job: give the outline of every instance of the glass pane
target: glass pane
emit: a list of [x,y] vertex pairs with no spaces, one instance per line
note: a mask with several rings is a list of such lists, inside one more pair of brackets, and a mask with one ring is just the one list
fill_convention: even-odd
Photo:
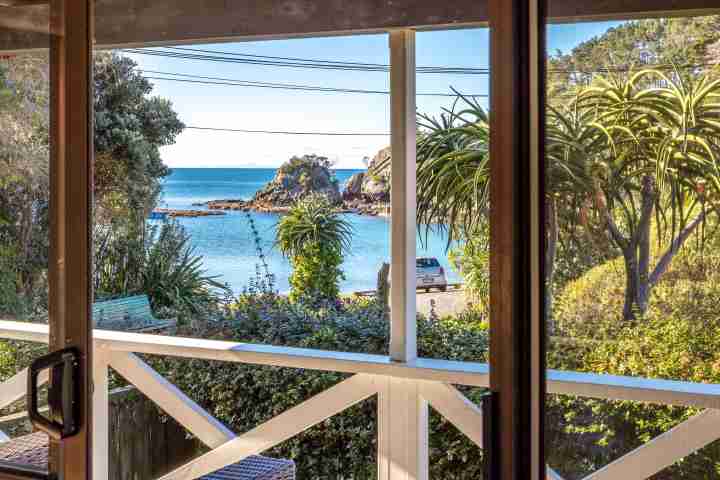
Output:
[[[719,269],[717,219],[714,209],[718,183],[717,101],[720,96],[717,80],[717,17],[682,17],[549,26],[548,77],[546,210],[549,335],[548,367],[550,384],[567,371],[584,372],[560,395],[547,396],[547,450],[549,466],[564,478],[581,478],[609,465],[606,475],[619,478],[630,475],[629,451],[644,447],[632,475],[645,478],[716,478],[719,464],[715,411],[703,409],[713,405],[714,384],[719,383],[717,364],[718,338],[717,291]],[[660,453],[654,439],[663,434],[667,443]],[[601,394],[586,395],[590,383],[600,384],[591,388]]]
[[[38,5],[27,7],[2,7],[0,26],[0,321],[48,324],[48,265],[50,234],[49,158],[50,92],[48,6]],[[27,417],[25,399],[26,381],[15,381],[34,359],[47,353],[47,344],[18,341],[14,338],[0,338],[0,411],[0,465],[47,471],[48,441],[43,433],[33,433]],[[41,410],[46,402],[41,396]],[[8,331],[14,330],[10,322]]]
[[[488,341],[489,313],[489,201],[486,195],[488,167],[489,49],[489,30],[485,28],[423,31],[416,34],[417,47],[416,92],[418,136],[417,145],[417,240],[416,261],[417,281],[416,302],[418,314],[418,355],[427,358],[487,363],[489,359]],[[482,449],[455,424],[448,419],[447,412],[439,411],[431,404],[429,419],[429,479],[473,479],[482,477]],[[454,385],[462,395],[475,406],[479,407],[484,388]]]

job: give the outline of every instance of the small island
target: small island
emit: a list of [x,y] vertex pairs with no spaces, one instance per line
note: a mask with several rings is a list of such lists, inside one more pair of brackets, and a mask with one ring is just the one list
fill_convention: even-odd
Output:
[[292,206],[309,195],[322,195],[340,211],[365,215],[382,216],[388,215],[389,210],[390,184],[389,167],[390,147],[381,150],[368,165],[368,171],[354,174],[342,190],[333,172],[331,163],[326,157],[315,155],[294,156],[280,167],[272,181],[259,190],[251,200],[233,199],[212,200],[203,204],[210,211],[235,210],[277,213],[287,213]]

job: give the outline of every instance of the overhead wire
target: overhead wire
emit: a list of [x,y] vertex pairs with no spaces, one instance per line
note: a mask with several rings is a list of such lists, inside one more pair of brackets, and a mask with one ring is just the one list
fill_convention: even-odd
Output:
[[266,130],[246,129],[224,128],[189,126],[185,126],[186,129],[205,131],[230,132],[238,133],[261,134],[299,135],[308,136],[314,135],[315,136],[389,136],[391,133],[365,132],[333,132],[311,131],[288,131]]
[[[218,77],[204,76],[180,73],[167,72],[152,70],[141,69],[137,71],[144,73],[150,73],[150,76],[144,76],[148,79],[210,85],[248,87],[304,91],[334,93],[390,95],[390,92],[385,90],[373,90],[327,87],[300,84],[265,82],[233,79]],[[451,93],[427,93],[419,92],[417,96],[448,97],[457,97],[457,94]],[[463,96],[475,98],[487,98],[487,94],[463,94]],[[170,77],[180,77],[178,78],[167,78]],[[163,75],[161,77],[153,75]]]

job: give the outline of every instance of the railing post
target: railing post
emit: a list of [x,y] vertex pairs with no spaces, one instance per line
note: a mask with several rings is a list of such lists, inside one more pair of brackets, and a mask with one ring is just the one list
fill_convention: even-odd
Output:
[[385,377],[384,387],[378,393],[378,480],[429,480],[428,421],[428,403],[420,396],[418,382],[414,380],[390,377]]
[[96,347],[94,351],[93,364],[93,432],[92,436],[93,440],[93,480],[108,480],[109,474],[109,387],[108,383],[109,351],[102,347]]
[[415,32],[411,30],[397,30],[389,33],[391,66],[390,78],[391,118],[391,294],[390,302],[391,314],[390,356],[394,361],[411,362],[417,358],[416,337],[416,268],[415,264],[416,250],[416,131]]

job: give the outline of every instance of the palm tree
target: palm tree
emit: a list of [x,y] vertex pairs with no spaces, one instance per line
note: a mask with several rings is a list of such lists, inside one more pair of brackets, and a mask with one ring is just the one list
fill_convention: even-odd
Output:
[[291,300],[298,300],[315,302],[319,300],[334,300],[339,292],[338,282],[344,276],[339,268],[344,254],[350,251],[353,228],[329,202],[326,197],[319,195],[310,195],[296,204],[280,221],[277,228],[277,245],[281,252],[290,259],[293,265],[293,271],[290,281],[292,289],[290,296]]
[[[646,312],[652,290],[667,270],[672,260],[690,235],[705,223],[709,213],[717,211],[717,202],[720,191],[720,80],[713,79],[713,72],[699,75],[687,75],[676,71],[670,75],[656,69],[645,69],[628,75],[599,78],[577,98],[577,108],[594,114],[590,125],[603,142],[591,150],[590,161],[602,166],[593,173],[593,187],[597,211],[602,217],[608,236],[622,253],[626,272],[625,303],[622,316],[628,321]],[[661,253],[653,266],[651,257],[651,233],[654,225]]]
[[[489,151],[489,116],[476,100],[458,94],[458,101],[438,118],[420,115],[418,121],[420,132],[417,148],[417,224],[425,227],[425,233],[432,229],[440,229],[447,235],[448,246],[455,241],[471,242],[480,237],[489,211],[490,156]],[[592,142],[583,125],[583,117],[574,112],[551,109],[549,116],[556,119],[548,123],[548,138],[553,147],[548,149],[548,162],[546,215],[547,219],[546,282],[550,288],[552,284],[559,231],[557,198],[568,201],[576,196],[586,196],[589,190],[590,176],[585,159],[579,148],[570,148],[551,139],[563,138],[568,145],[588,143],[587,148],[592,148]],[[545,306],[551,309],[549,288]]]
[[[720,187],[720,82],[710,74],[696,76],[668,75],[659,70],[648,69],[624,76],[598,77],[590,87],[581,88],[576,96],[563,103],[548,106],[546,136],[546,212],[548,237],[546,245],[547,283],[551,287],[559,234],[574,231],[569,222],[576,222],[586,229],[607,235],[625,258],[626,276],[624,318],[629,320],[646,311],[650,293],[688,237],[716,210]],[[473,237],[480,222],[487,221],[489,181],[488,116],[477,103],[460,96],[467,108],[456,112],[456,105],[436,119],[421,115],[418,120],[421,131],[418,141],[418,224],[430,229],[438,222],[448,234],[449,242]],[[650,268],[650,236],[654,219],[659,240],[667,242],[654,267]],[[560,207],[568,214],[561,225],[557,214]]]

